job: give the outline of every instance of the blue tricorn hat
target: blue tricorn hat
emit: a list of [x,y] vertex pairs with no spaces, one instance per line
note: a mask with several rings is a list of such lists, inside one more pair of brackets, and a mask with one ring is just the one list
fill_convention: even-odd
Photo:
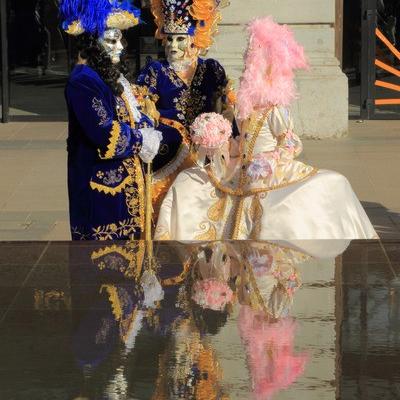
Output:
[[113,28],[122,30],[126,30],[139,24],[140,20],[140,9],[134,6],[130,0],[62,0],[60,6],[60,16],[62,20],[62,26],[66,33],[77,36],[86,32],[100,37],[106,29]]

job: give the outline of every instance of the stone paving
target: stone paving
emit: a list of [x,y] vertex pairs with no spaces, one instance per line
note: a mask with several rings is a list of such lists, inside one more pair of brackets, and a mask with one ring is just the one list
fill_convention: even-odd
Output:
[[[69,233],[66,176],[66,147],[65,143],[67,127],[65,122],[45,122],[25,123],[16,122],[0,126],[0,166],[1,174],[0,197],[0,240],[69,240]],[[336,170],[348,178],[382,239],[400,239],[400,188],[398,175],[400,170],[400,121],[349,121],[350,127],[348,137],[340,139],[304,140],[304,151],[301,158],[306,162],[321,168]]]

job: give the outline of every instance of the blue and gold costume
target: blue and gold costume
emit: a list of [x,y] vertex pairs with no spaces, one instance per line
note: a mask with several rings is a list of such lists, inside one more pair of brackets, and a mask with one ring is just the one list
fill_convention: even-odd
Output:
[[[106,240],[139,238],[144,226],[144,182],[140,157],[148,163],[157,151],[157,139],[152,120],[142,112],[148,108],[149,100],[141,89],[133,86],[121,75],[118,82],[123,88],[123,93],[117,97],[96,71],[87,65],[79,64],[72,70],[65,92],[69,116],[69,131],[67,143],[68,153],[68,181],[70,216],[72,239]],[[129,0],[61,0],[60,12],[65,32],[75,36],[85,34],[104,39],[105,32],[109,30],[120,34],[120,30],[131,28],[139,23],[140,10],[134,7]]]
[[223,95],[228,82],[224,69],[216,60],[198,58],[197,68],[190,85],[186,84],[169,64],[168,61],[153,61],[144,68],[138,78],[137,83],[148,87],[150,92],[159,97],[156,106],[161,118],[159,128],[163,133],[163,139],[159,154],[154,158],[153,165],[156,171],[170,163],[184,161],[180,155],[184,144],[190,143],[188,128],[197,116],[202,113],[214,111],[215,99]]
[[171,63],[167,61],[152,61],[141,72],[137,80],[137,84],[147,86],[151,93],[158,96],[156,104],[157,110],[160,114],[160,124],[158,128],[163,133],[163,139],[158,154],[153,161],[154,175],[152,192],[155,211],[157,212],[163,197],[180,171],[190,167],[194,164],[190,154],[190,140],[189,127],[197,116],[203,113],[216,111],[216,104],[221,99],[225,103],[229,90],[228,80],[223,67],[215,59],[203,59],[197,55],[205,55],[212,42],[212,38],[216,32],[217,25],[221,18],[219,9],[226,1],[214,0],[151,0],[151,8],[157,27],[156,38],[163,40],[165,45],[168,35],[185,35],[189,37],[187,48],[183,60],[190,61],[191,68],[195,69],[193,77],[189,83],[185,82],[176,71]]
[[144,219],[144,187],[141,163],[137,155],[141,149],[142,139],[140,128],[151,126],[153,122],[143,114],[140,121],[132,121],[128,103],[121,98],[114,96],[110,89],[93,69],[85,65],[77,65],[71,75],[66,88],[66,96],[69,114],[68,159],[68,179],[71,229],[73,239],[94,239],[98,240],[123,239],[139,235],[143,227]]

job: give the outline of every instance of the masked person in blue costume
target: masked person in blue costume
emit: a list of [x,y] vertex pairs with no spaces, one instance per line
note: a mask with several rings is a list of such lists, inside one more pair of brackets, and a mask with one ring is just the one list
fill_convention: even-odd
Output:
[[151,115],[150,99],[143,91],[131,84],[124,74],[126,70],[120,56],[124,49],[122,42],[122,30],[130,28],[139,23],[140,11],[131,5],[129,1],[107,0],[63,0],[59,6],[64,30],[69,34],[77,37],[78,61],[69,78],[66,89],[66,99],[69,117],[68,152],[68,181],[71,233],[73,239],[106,240],[139,238],[144,228],[144,183],[142,162],[149,163],[158,151],[162,134],[154,128],[154,114]]
[[166,57],[166,61],[152,61],[143,69],[137,80],[138,84],[147,86],[152,94],[159,96],[155,106],[161,115],[159,128],[163,134],[163,140],[158,155],[154,158],[153,202],[156,212],[163,197],[179,172],[193,165],[190,154],[190,137],[188,128],[198,115],[205,112],[218,112],[233,115],[231,105],[233,94],[224,69],[216,59],[204,59],[199,56],[206,54],[213,41],[213,37],[217,29],[217,25],[221,18],[219,10],[227,2],[219,0],[151,0],[151,8],[158,29],[155,36],[164,42]]

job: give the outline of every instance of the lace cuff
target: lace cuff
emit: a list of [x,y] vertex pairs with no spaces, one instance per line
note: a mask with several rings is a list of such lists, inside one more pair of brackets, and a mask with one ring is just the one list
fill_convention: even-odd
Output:
[[159,149],[162,138],[162,132],[158,131],[153,128],[141,128],[140,131],[142,135],[142,148],[139,155],[143,162],[150,163],[154,158],[157,154]]

